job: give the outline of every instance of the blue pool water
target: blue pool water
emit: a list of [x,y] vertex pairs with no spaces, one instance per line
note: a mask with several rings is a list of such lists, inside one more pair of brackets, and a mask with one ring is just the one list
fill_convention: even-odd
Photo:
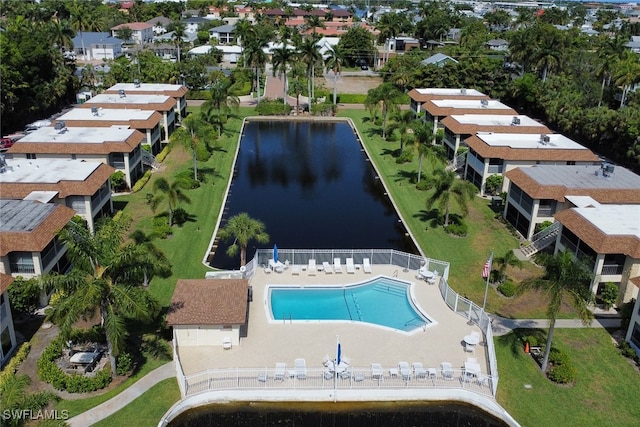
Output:
[[417,310],[410,301],[409,294],[409,283],[404,282],[385,277],[379,277],[365,283],[340,287],[314,288],[286,287],[271,287],[269,293],[271,313],[274,320],[334,320],[355,321],[375,324],[407,332],[430,324],[431,320]]

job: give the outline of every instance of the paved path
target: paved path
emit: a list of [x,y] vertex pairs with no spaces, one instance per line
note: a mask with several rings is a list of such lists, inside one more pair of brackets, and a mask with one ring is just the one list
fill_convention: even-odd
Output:
[[[492,322],[492,329],[495,336],[505,335],[515,328],[537,328],[544,329],[549,327],[549,320],[545,319],[511,319],[503,318],[498,316],[490,315]],[[615,328],[620,327],[621,320],[617,318],[597,318],[592,321],[591,327],[598,328]],[[580,320],[574,319],[556,319],[555,328],[583,328],[589,326],[584,326]]]
[[154,385],[164,380],[176,376],[175,363],[171,361],[151,372],[129,387],[111,399],[87,411],[72,418],[67,421],[68,425],[72,427],[84,427],[89,426],[113,414],[126,406],[149,389]]

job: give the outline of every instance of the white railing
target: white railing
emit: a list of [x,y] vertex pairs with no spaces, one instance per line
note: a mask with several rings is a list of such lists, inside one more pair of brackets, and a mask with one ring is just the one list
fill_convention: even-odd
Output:
[[174,335],[172,342],[173,352],[173,359],[176,366],[176,375],[181,394],[182,396],[186,396],[187,390],[187,380],[182,369],[177,349],[176,339]]
[[412,370],[407,378],[397,372],[397,367],[385,369],[381,375],[372,375],[370,368],[352,367],[345,373],[336,375],[323,368],[306,369],[303,376],[299,371],[291,370],[276,372],[276,368],[210,369],[185,377],[186,396],[212,391],[245,389],[299,390],[303,389],[322,390],[359,389],[464,389],[493,398],[494,378],[489,375],[467,373],[462,369],[452,369],[446,374],[438,368],[427,369],[425,373],[417,375]]
[[460,296],[453,290],[449,286],[445,277],[440,280],[440,288],[441,294],[447,305],[458,314],[477,324],[484,333],[487,350],[487,354],[489,361],[489,373],[492,379],[491,383],[492,391],[494,397],[497,390],[498,380],[497,359],[496,358],[490,317],[486,313],[483,309],[468,299]]
[[[284,249],[278,248],[278,258],[280,262],[289,261],[289,265],[308,265],[310,259],[315,259],[318,265],[327,262],[333,265],[334,258],[341,258],[342,264],[346,263],[346,258],[352,258],[355,264],[362,264],[364,258],[368,258],[371,264],[380,265],[393,265],[403,269],[418,270],[424,266],[431,271],[436,271],[440,277],[448,278],[449,272],[449,262],[432,259],[391,249]],[[245,277],[250,278],[257,267],[269,265],[269,260],[273,259],[273,249],[257,249],[253,259],[247,263]]]

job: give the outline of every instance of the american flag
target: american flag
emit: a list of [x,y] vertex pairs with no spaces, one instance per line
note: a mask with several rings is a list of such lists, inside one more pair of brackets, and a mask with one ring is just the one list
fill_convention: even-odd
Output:
[[491,258],[489,258],[485,264],[483,269],[482,276],[484,279],[488,278],[490,272],[491,266]]

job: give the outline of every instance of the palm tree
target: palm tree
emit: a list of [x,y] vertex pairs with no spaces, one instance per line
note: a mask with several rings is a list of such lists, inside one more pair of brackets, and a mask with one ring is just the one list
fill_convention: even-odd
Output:
[[307,28],[311,28],[312,30],[313,39],[316,39],[316,29],[319,28],[326,28],[326,27],[322,19],[317,15],[309,15],[304,18],[305,22],[305,27]]
[[[26,375],[3,375],[3,381],[0,381],[0,407],[7,413],[22,411],[32,411],[34,414],[46,407],[50,401],[56,401],[59,397],[50,391],[42,391],[32,394],[27,391],[28,387],[31,383],[31,378]],[[26,419],[18,416],[18,417],[3,418],[3,425],[15,427],[25,425]]]
[[252,26],[246,33],[243,38],[243,56],[246,64],[251,68],[255,78],[255,86],[257,94],[257,102],[260,103],[261,92],[260,87],[260,75],[268,59],[264,49],[268,47],[268,44],[273,34],[271,28],[264,26]]
[[523,262],[517,258],[515,254],[512,250],[508,250],[503,256],[499,257],[495,257],[493,260],[497,267],[496,271],[497,275],[496,279],[501,282],[504,282],[506,279],[506,271],[508,266],[523,268]]
[[417,182],[421,182],[421,171],[423,159],[427,159],[431,165],[435,167],[439,160],[445,157],[444,148],[441,146],[433,144],[435,140],[434,138],[432,129],[421,121],[417,120],[413,122],[414,144],[419,156]]
[[87,54],[84,43],[83,33],[87,31],[98,31],[101,29],[101,25],[93,14],[93,10],[87,7],[88,3],[84,3],[74,0],[72,4],[69,5],[69,10],[71,18],[71,28],[81,33],[80,34],[83,56],[86,61],[87,59]]
[[296,113],[297,115],[300,110],[299,109],[299,98],[300,94],[302,94],[305,88],[303,83],[300,79],[296,78],[295,78],[291,80],[289,87],[289,92],[296,96]]
[[173,215],[176,205],[180,202],[191,203],[191,201],[187,195],[183,193],[182,189],[186,187],[185,183],[179,180],[172,183],[169,183],[166,178],[160,176],[153,184],[154,192],[162,193],[154,196],[151,202],[151,207],[154,212],[160,204],[166,199],[168,203],[169,215],[169,219],[168,221],[170,228],[173,224]]
[[568,250],[552,255],[541,253],[536,261],[544,267],[544,273],[542,277],[526,280],[517,288],[517,293],[521,294],[527,290],[538,290],[548,297],[549,303],[547,310],[547,316],[550,322],[545,349],[541,366],[542,371],[546,372],[548,365],[549,354],[552,346],[552,341],[556,318],[561,308],[564,298],[568,298],[571,304],[577,311],[580,319],[584,325],[589,325],[593,316],[592,312],[587,308],[591,298],[588,285],[591,281],[591,274],[588,268],[582,263],[574,258],[573,254]]
[[[228,116],[232,111],[236,111],[239,106],[240,102],[238,97],[229,93],[230,82],[218,79],[213,84],[210,90],[211,98],[203,104],[202,109],[205,120],[210,119],[216,122],[218,129],[218,138],[222,135],[224,124],[227,120]],[[215,115],[211,114],[213,112],[217,113]]]
[[194,180],[199,181],[198,177],[197,162],[197,146],[203,141],[215,138],[213,134],[213,128],[202,120],[201,116],[197,114],[190,114],[187,118],[183,120],[183,125],[171,135],[171,144],[173,145],[178,144],[192,151],[194,176]]
[[49,31],[52,41],[57,46],[61,53],[64,53],[65,49],[73,48],[73,44],[72,39],[74,35],[73,30],[69,26],[67,21],[61,21],[55,18],[48,24],[50,29]]
[[395,121],[395,125],[400,135],[400,154],[404,149],[404,145],[405,141],[413,131],[412,125],[415,120],[415,114],[410,110],[396,110],[391,118]]
[[628,50],[623,55],[622,60],[617,63],[615,67],[613,76],[615,85],[623,87],[623,91],[620,105],[621,109],[625,104],[627,96],[631,89],[636,83],[640,83],[640,62],[638,62],[638,55],[635,53]]
[[264,224],[260,221],[252,218],[246,213],[241,213],[231,217],[223,228],[219,230],[219,236],[221,240],[234,240],[226,252],[229,256],[235,256],[240,250],[240,266],[246,265],[246,251],[249,241],[254,240],[260,243],[267,243],[269,240],[269,235],[266,233]]
[[331,69],[334,74],[333,100],[334,106],[337,102],[337,80],[342,70],[342,66],[345,60],[345,53],[342,47],[338,44],[331,48],[328,52],[328,56],[325,61],[325,65],[327,69]]
[[386,123],[388,114],[394,112],[402,101],[402,94],[395,86],[390,83],[384,83],[376,88],[369,90],[364,104],[369,110],[381,105],[383,122],[382,131],[382,136],[385,141],[386,139]]
[[314,97],[314,86],[313,82],[315,70],[315,65],[318,61],[322,60],[322,56],[318,47],[316,37],[306,37],[301,39],[297,46],[297,54],[299,58],[306,66],[306,74],[308,90],[308,95],[310,102]]
[[283,96],[284,104],[287,105],[287,72],[288,66],[293,60],[294,56],[294,52],[288,48],[287,41],[286,39],[282,39],[282,46],[273,50],[272,56],[273,74],[274,78],[277,75],[284,78],[284,85]]
[[427,201],[428,208],[434,205],[445,210],[444,227],[449,226],[448,221],[452,199],[455,200],[463,215],[467,215],[468,209],[467,202],[472,199],[476,192],[477,188],[467,181],[459,179],[454,171],[443,169],[436,169],[433,174],[433,179],[426,188],[431,189],[435,189],[434,193]]
[[186,26],[183,22],[179,22],[175,24],[174,31],[172,38],[175,45],[178,51],[177,58],[178,63],[182,62],[181,61],[181,47],[183,43],[183,39],[185,36],[185,32]]
[[86,228],[72,222],[60,232],[60,241],[68,247],[66,254],[74,268],[67,274],[50,273],[41,279],[46,290],[54,289],[65,296],[52,304],[47,314],[47,318],[59,326],[63,339],[68,339],[75,323],[81,319],[91,318],[98,312],[105,333],[113,376],[117,376],[115,358],[124,348],[128,330],[125,320],[148,321],[158,312],[159,304],[142,286],[147,275],[161,274],[165,275],[170,274],[170,267],[154,256],[150,254],[146,246],[133,243],[124,243],[124,234],[129,226],[130,220],[115,220],[111,218],[105,218],[99,221],[94,235]]

